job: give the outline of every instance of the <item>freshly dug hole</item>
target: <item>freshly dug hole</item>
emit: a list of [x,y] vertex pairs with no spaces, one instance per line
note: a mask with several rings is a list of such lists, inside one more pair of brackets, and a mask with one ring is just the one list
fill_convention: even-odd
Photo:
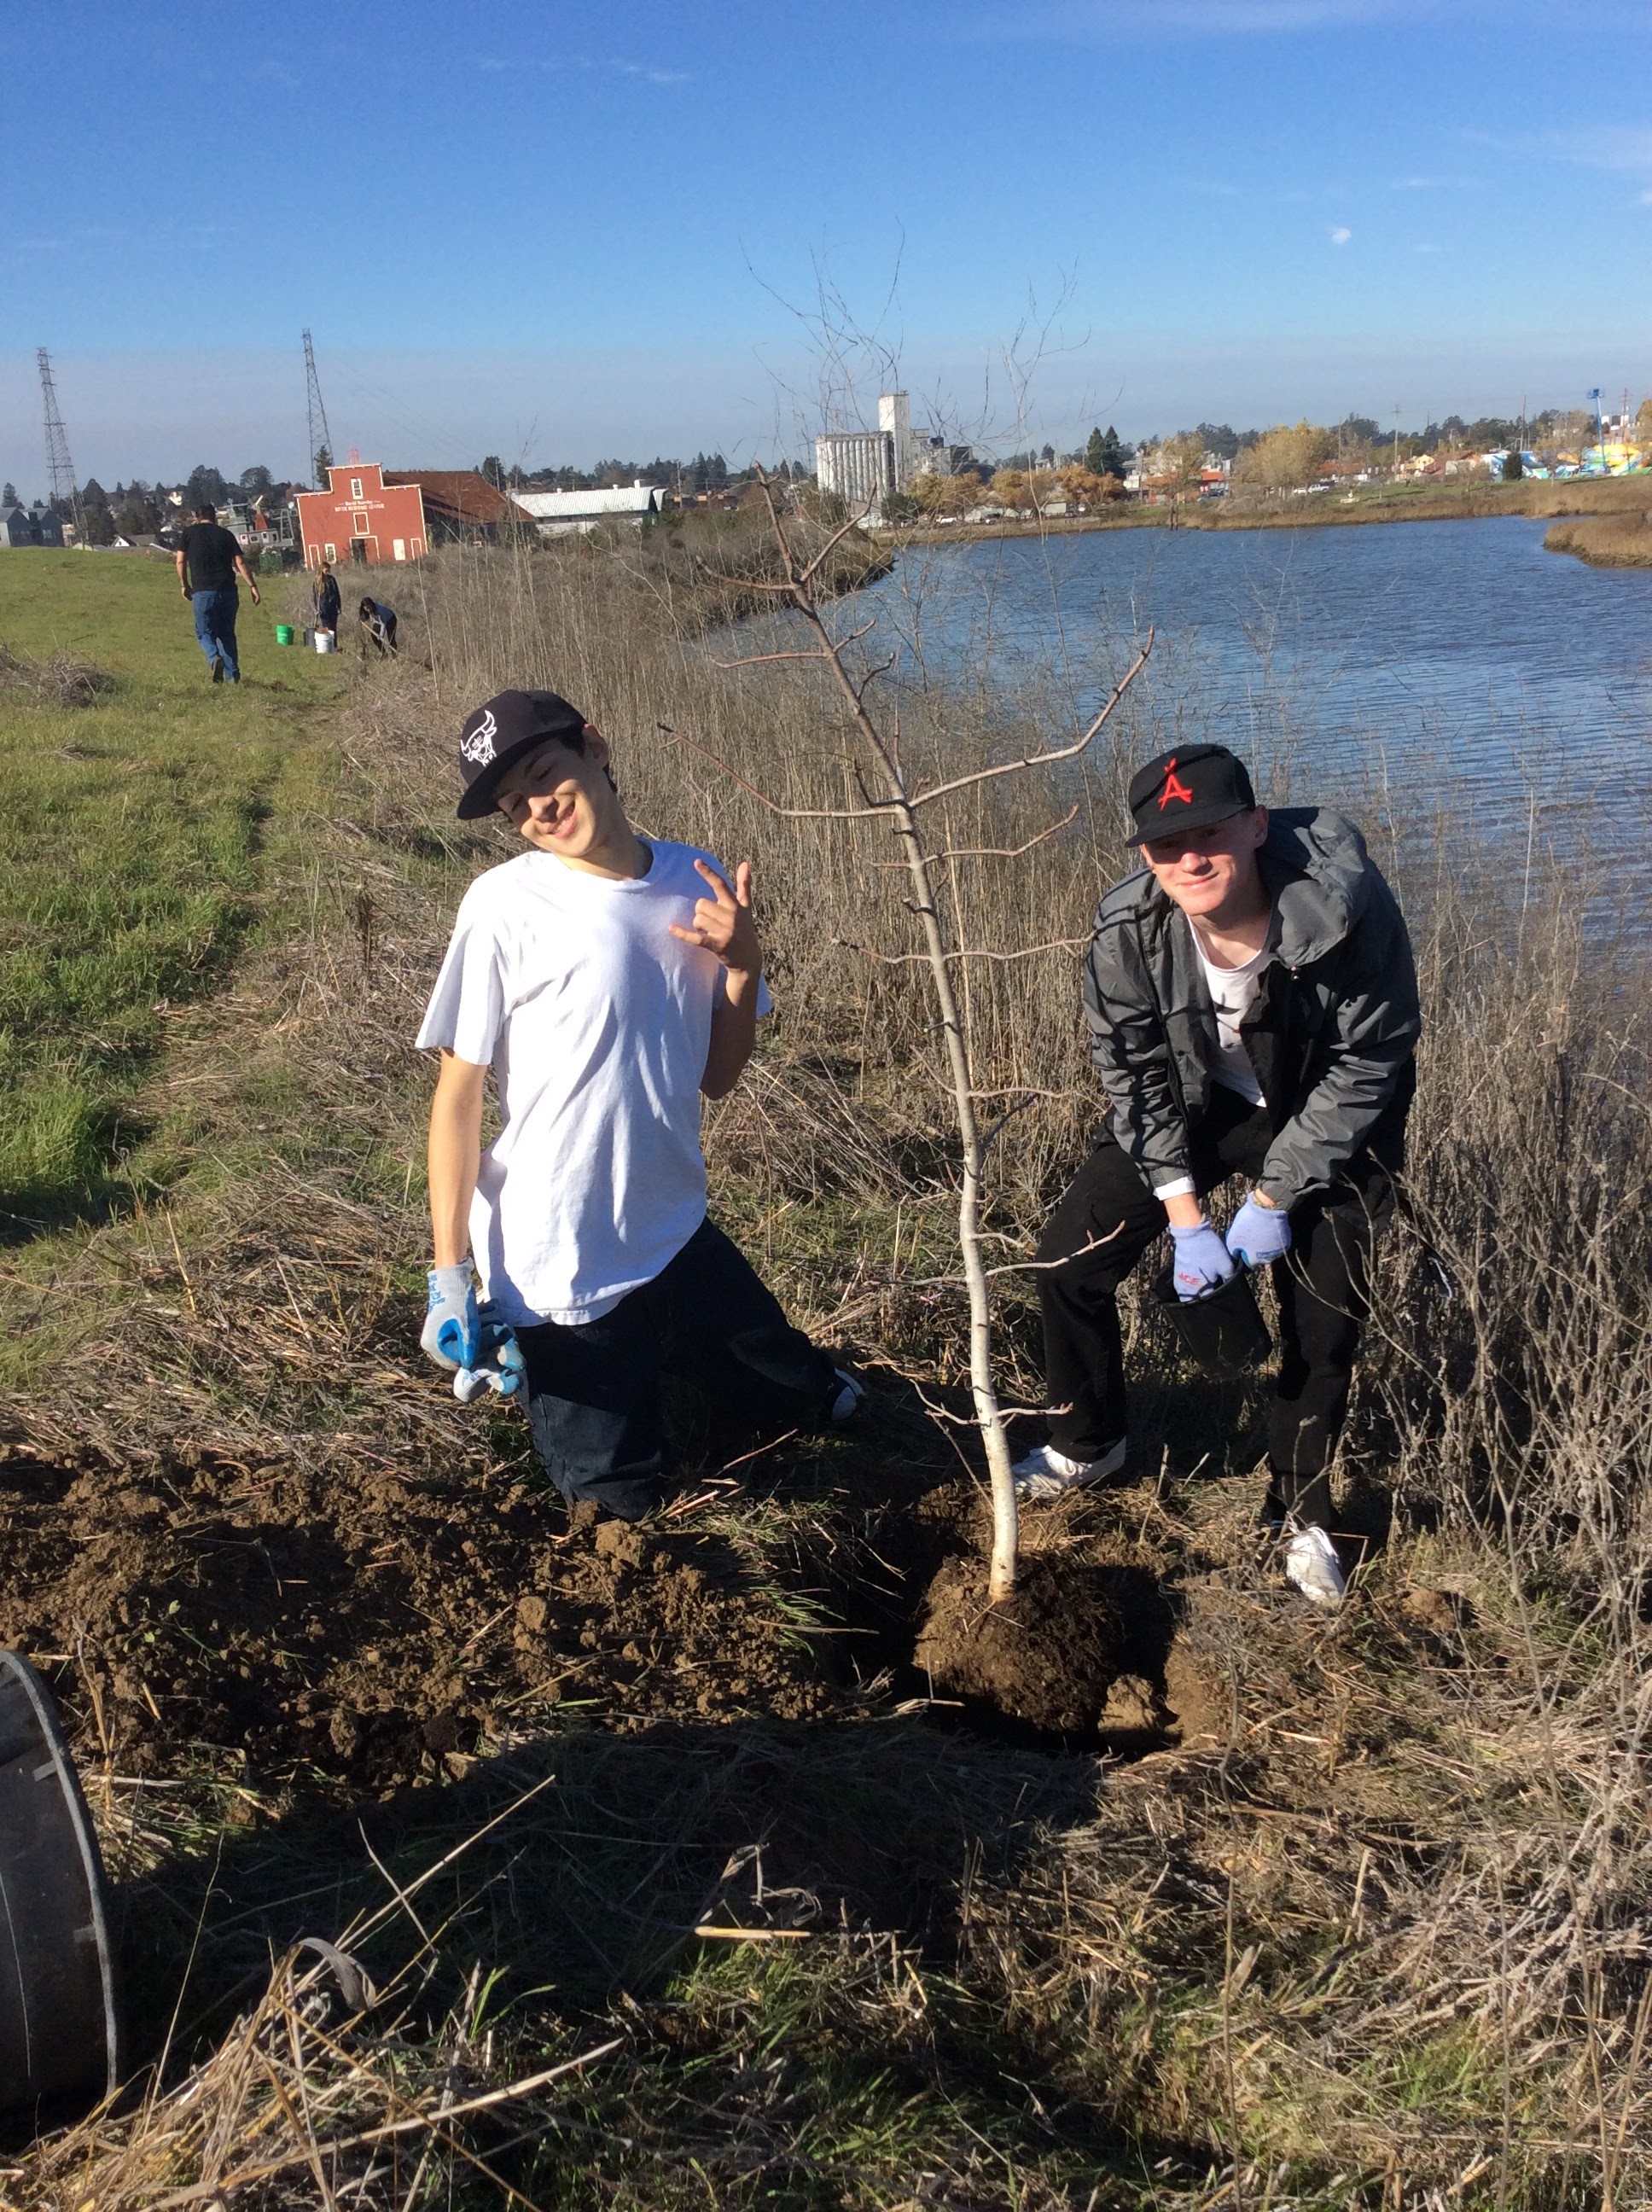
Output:
[[1137,1670],[1136,1640],[1120,1608],[1107,1568],[1036,1554],[1023,1557],[1014,1595],[999,1607],[987,1602],[986,1562],[973,1554],[951,1559],[941,1566],[930,1587],[914,1652],[915,1663],[928,1673],[937,1693],[957,1697],[1027,1728],[1064,1736],[1096,1734],[1102,1726],[1112,1685]]

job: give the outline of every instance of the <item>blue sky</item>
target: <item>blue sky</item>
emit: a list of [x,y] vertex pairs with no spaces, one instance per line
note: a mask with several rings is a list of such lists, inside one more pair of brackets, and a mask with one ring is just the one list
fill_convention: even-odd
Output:
[[290,0],[280,10],[185,8],[172,0],[14,0],[1,9],[0,471],[28,496],[44,485],[33,347],[49,345],[79,474],[177,477],[197,461],[299,471],[306,444],[301,330],[313,330],[334,441],[398,466],[465,465],[493,450],[530,465],[720,447],[732,459],[799,450],[825,410],[853,413],[896,361],[915,410],[999,443],[1074,443],[1097,420],[1133,436],[1207,419],[1245,424],[1357,411],[1387,421],[1580,403],[1586,388],[1652,390],[1645,269],[1652,219],[1652,9],[1601,0],[841,0],[829,12],[780,0],[560,0],[558,4]]

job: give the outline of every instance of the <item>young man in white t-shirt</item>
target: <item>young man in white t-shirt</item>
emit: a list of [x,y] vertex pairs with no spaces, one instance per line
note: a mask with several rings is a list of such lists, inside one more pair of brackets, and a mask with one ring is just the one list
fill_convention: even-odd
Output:
[[[746,1064],[768,998],[751,908],[750,866],[741,863],[732,886],[708,854],[639,836],[625,817],[601,733],[557,694],[506,690],[475,710],[460,732],[461,819],[504,812],[530,849],[478,878],[465,894],[417,1042],[441,1054],[429,1133],[428,1175],[434,1249],[423,1347],[440,1364],[509,1389],[521,1370],[536,1449],[571,1506],[586,1500],[627,1521],[642,1518],[665,1495],[665,1449],[659,1384],[668,1360],[736,1407],[803,1422],[848,1419],[863,1391],[795,1328],[737,1249],[708,1221],[698,1102],[726,1095]],[[484,1083],[493,1070],[502,1127],[485,1152],[481,1145]],[[481,1308],[471,1278],[472,1252],[485,1290]]]

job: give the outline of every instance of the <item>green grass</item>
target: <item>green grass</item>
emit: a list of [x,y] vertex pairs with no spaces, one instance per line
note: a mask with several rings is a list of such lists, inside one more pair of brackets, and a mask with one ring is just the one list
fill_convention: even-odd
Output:
[[345,679],[336,667],[274,645],[271,602],[256,610],[244,592],[240,627],[245,682],[212,688],[170,564],[137,556],[21,551],[0,564],[0,641],[26,661],[64,656],[91,663],[116,678],[115,688],[90,707],[58,707],[18,687],[0,693],[0,1218],[15,1236],[109,1206],[119,1158],[136,1132],[124,1117],[179,1008],[217,982],[258,915],[267,842],[301,802],[308,777],[305,727],[312,707],[340,696]]

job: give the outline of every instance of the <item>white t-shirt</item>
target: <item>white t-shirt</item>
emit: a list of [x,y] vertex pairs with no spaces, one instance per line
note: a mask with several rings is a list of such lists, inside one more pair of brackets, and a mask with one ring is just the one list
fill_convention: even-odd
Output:
[[[531,851],[485,872],[469,886],[416,1042],[421,1049],[444,1048],[495,1073],[502,1128],[483,1156],[470,1218],[472,1252],[488,1297],[512,1326],[591,1321],[660,1273],[706,1217],[706,1172],[700,1141],[700,1094],[714,1006],[725,991],[724,969],[713,953],[670,936],[669,925],[692,926],[694,906],[708,888],[694,869],[699,849],[655,841],[647,875],[618,881],[570,868],[554,855]],[[758,1012],[768,1012],[768,992],[760,988]]]
[[1242,1095],[1255,1106],[1266,1103],[1263,1091],[1239,1030],[1256,996],[1262,971],[1272,957],[1278,939],[1276,915],[1262,947],[1245,964],[1233,969],[1218,966],[1209,958],[1197,929],[1190,929],[1198,959],[1214,1007],[1218,1030],[1218,1060],[1212,1079]]

